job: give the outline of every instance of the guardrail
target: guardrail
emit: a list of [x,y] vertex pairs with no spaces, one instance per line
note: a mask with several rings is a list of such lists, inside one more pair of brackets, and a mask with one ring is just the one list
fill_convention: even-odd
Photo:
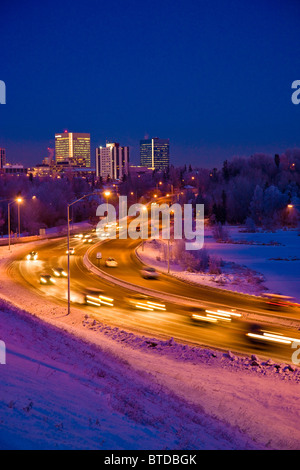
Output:
[[[42,235],[37,235],[20,237],[20,238],[12,236],[10,239],[10,244],[13,245],[24,243],[28,243],[41,240],[45,240],[55,238],[65,237],[67,234],[67,229],[65,226],[61,226],[63,227],[57,231],[51,233],[46,231],[46,233]],[[4,246],[9,244],[9,239],[7,238],[0,238],[0,246]],[[85,228],[76,224],[75,225],[73,229],[73,233],[79,231],[85,230]]]

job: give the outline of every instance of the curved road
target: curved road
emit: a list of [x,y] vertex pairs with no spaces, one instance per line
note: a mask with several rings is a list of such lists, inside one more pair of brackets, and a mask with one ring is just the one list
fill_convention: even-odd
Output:
[[[129,302],[133,293],[127,289],[118,287],[112,283],[105,281],[89,271],[83,264],[83,257],[90,246],[72,237],[71,244],[76,253],[70,257],[71,277],[71,299],[96,319],[105,323],[149,336],[168,338],[172,337],[180,341],[244,353],[245,354],[258,353],[263,357],[271,357],[278,360],[290,362],[293,351],[290,346],[270,344],[252,343],[245,334],[249,325],[244,319],[210,324],[192,320],[192,308],[172,302],[165,302],[166,310],[147,311],[136,308]],[[101,251],[103,258],[99,265],[103,271],[140,287],[146,287],[170,294],[174,294],[199,301],[199,305],[204,302],[212,303],[217,308],[234,308],[242,313],[250,311],[270,315],[275,313],[267,310],[257,299],[216,289],[193,285],[162,274],[158,280],[145,280],[139,275],[142,264],[135,256],[135,250],[140,242],[132,240],[121,240],[117,239],[106,242],[99,247],[97,242],[91,249],[90,260],[97,266],[96,252]],[[26,261],[25,256],[17,257],[10,265],[10,270],[15,280],[30,289],[34,295],[51,296],[51,300],[66,305],[67,291],[67,279],[57,279],[55,286],[42,286],[39,281],[39,276],[44,273],[51,273],[51,269],[60,266],[67,270],[66,239],[48,241],[37,249],[39,256],[38,261]],[[100,289],[104,295],[114,299],[114,307],[94,307],[83,304],[86,291]],[[277,326],[275,332],[300,339],[300,333]],[[115,257],[119,264],[117,268],[105,268],[103,259],[111,256]],[[299,319],[299,310],[289,309],[285,312],[279,312],[291,318]],[[266,329],[270,330],[270,325],[262,325]],[[160,302],[153,296],[150,300]]]

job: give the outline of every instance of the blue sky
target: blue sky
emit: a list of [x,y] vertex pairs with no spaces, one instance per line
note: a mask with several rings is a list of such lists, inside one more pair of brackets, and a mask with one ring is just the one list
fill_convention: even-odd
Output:
[[180,0],[72,1],[29,1],[1,0],[0,50],[1,54],[0,80],[5,80],[7,91],[7,105],[0,105],[0,145],[6,147],[8,161],[35,164],[47,155],[47,147],[54,145],[54,134],[65,129],[75,132],[91,132],[93,158],[95,145],[103,145],[107,139],[131,146],[132,163],[139,163],[139,141],[146,135],[170,139],[172,163],[208,167],[221,165],[223,160],[234,155],[250,155],[256,152],[279,153],[290,147],[300,147],[300,107],[291,103],[291,83],[300,77],[300,2],[295,0],[227,1]]

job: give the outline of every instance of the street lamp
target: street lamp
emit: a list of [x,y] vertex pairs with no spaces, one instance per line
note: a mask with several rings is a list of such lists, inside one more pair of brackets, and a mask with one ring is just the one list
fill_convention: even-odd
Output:
[[287,206],[288,209],[293,209],[299,207],[300,207],[300,204],[297,204],[289,203]]
[[68,306],[68,316],[70,313],[70,209],[73,205],[89,196],[94,195],[96,194],[94,193],[89,193],[76,200],[71,203],[67,204],[67,247],[68,277],[68,292],[67,296]]
[[[144,224],[145,226],[144,216],[145,212],[149,211],[148,210],[146,206],[143,206],[142,209],[142,226],[143,224],[141,235],[142,233],[142,251],[144,251],[144,237],[143,239],[144,231]],[[147,221],[147,232],[148,232],[148,219]],[[147,233],[147,237],[148,237],[148,233]]]
[[108,221],[108,199],[111,194],[110,191],[105,191],[104,194],[106,196],[107,200],[107,223]]
[[20,204],[22,203],[23,199],[19,197],[16,200],[16,201],[18,204],[18,225],[19,239],[20,237]]
[[10,206],[15,203],[17,202],[18,204],[18,224],[19,238],[20,236],[20,203],[24,200],[20,197],[18,197],[18,198],[8,203],[8,229],[9,247],[9,252],[10,250],[11,240],[11,236],[10,217]]
[[10,204],[11,206],[14,202],[15,204],[15,201],[11,201],[13,202],[8,203],[8,230],[9,246],[9,252],[10,250],[10,231],[11,233],[10,224]]

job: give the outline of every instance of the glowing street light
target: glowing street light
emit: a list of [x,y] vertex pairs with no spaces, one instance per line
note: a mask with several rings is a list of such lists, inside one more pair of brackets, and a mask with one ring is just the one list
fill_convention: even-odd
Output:
[[111,194],[111,192],[109,191],[105,191],[104,194],[106,196],[107,202],[107,222],[108,220],[108,199]]
[[19,196],[16,200],[16,201],[18,204],[18,225],[19,239],[20,237],[20,205],[23,201],[24,200],[20,197]]
[[15,203],[18,203],[18,226],[19,238],[20,236],[20,203],[24,202],[22,201],[24,200],[20,197],[19,197],[14,200],[8,203],[8,230],[9,246],[9,250],[10,252],[11,240],[11,233],[10,210],[10,206]]
[[70,296],[71,298],[70,291],[70,207],[74,208],[73,207],[73,205],[89,196],[94,195],[96,194],[94,193],[89,193],[76,200],[71,203],[67,204],[67,253],[68,273],[68,288],[67,292],[68,292],[67,296],[68,306],[68,316],[70,313]]

